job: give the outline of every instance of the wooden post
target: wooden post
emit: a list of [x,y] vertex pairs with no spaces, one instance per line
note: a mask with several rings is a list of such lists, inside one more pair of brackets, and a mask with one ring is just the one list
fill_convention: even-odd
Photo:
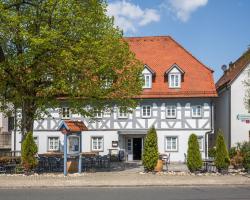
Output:
[[64,176],[67,176],[67,135],[68,134],[64,133]]

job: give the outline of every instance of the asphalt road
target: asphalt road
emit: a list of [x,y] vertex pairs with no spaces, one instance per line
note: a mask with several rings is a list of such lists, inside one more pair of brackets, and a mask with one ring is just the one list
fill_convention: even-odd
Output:
[[176,200],[182,199],[191,200],[206,200],[210,199],[219,200],[231,200],[235,199],[240,200],[250,200],[250,187],[235,187],[232,186],[228,187],[145,187],[123,188],[67,188],[55,188],[51,189],[47,188],[36,189],[32,188],[22,189],[0,189],[0,200],[79,200],[135,200],[169,200],[167,199]]

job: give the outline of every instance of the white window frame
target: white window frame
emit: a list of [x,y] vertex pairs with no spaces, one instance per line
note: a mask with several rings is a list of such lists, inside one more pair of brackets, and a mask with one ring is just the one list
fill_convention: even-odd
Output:
[[[168,77],[169,87],[170,88],[181,88],[181,73],[169,73]],[[172,78],[173,76],[173,80]]]
[[[144,89],[151,88],[152,88],[152,74],[143,74],[144,85],[143,86]],[[147,81],[148,79],[148,83],[147,85]]]
[[118,118],[123,119],[127,119],[128,117],[128,112],[124,112],[122,108],[118,108]]
[[[48,151],[60,151],[60,138],[57,136],[49,136],[48,139]],[[54,147],[56,147],[55,143],[57,139],[58,143],[58,144],[57,148]],[[51,143],[51,139],[53,144],[52,145],[51,147],[50,141]]]
[[[175,105],[170,105],[166,106],[166,118],[169,118],[172,119],[170,118],[175,119],[177,116],[177,109]],[[170,109],[170,114],[169,112]],[[174,110],[174,115],[173,113]]]
[[197,136],[198,143],[199,145],[199,149],[200,151],[204,151],[204,137],[202,136]]
[[[104,137],[102,136],[95,136],[91,137],[91,151],[97,151],[99,152],[104,150]],[[94,143],[95,138],[97,140],[96,143],[96,149]],[[101,144],[99,147],[99,142],[101,142]]]
[[97,119],[101,119],[103,116],[103,112],[101,111],[96,110],[95,113],[95,118]]
[[[192,111],[191,110],[192,114],[192,117],[195,118],[201,118],[202,116],[202,111],[203,113],[202,108],[202,106],[200,105],[196,105],[191,107]],[[198,111],[199,109],[200,111],[201,112]]]
[[[168,152],[178,152],[178,136],[165,136],[165,151]],[[176,148],[173,148],[173,139],[177,140],[176,141]],[[171,144],[169,145],[172,147],[168,148],[168,139],[170,139]]]
[[69,107],[62,107],[61,110],[61,118],[64,119],[70,119],[71,115],[71,112]]
[[[141,108],[141,114],[142,118],[151,118],[152,114],[152,109],[151,105],[143,105]],[[146,110],[144,114],[144,107]],[[148,112],[148,108],[149,110],[149,115]]]

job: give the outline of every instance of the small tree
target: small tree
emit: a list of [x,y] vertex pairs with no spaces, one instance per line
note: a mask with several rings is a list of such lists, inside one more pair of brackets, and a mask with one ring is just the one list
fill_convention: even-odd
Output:
[[201,169],[202,165],[202,161],[201,154],[199,148],[198,140],[196,135],[195,134],[191,134],[188,141],[188,146],[187,161],[187,165],[189,169],[191,172],[196,171],[200,169]]
[[26,171],[27,172],[31,171],[33,169],[37,166],[37,159],[35,157],[38,151],[38,149],[33,137],[32,132],[28,132],[26,137],[22,144],[22,164]]
[[159,155],[158,150],[157,138],[157,134],[155,129],[153,126],[148,132],[145,141],[144,146],[143,163],[145,170],[149,171],[153,171],[155,167],[157,164],[158,159]]
[[218,170],[220,171],[224,169],[228,169],[228,168],[230,161],[228,151],[225,144],[222,130],[218,130],[217,134],[216,143],[216,149],[215,164]]

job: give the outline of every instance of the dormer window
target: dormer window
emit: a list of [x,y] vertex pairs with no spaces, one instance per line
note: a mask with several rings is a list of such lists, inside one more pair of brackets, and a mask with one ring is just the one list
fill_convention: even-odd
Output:
[[144,74],[144,84],[143,88],[151,88],[152,86],[152,75],[150,74]]
[[169,87],[172,88],[180,88],[181,86],[181,74],[179,73],[169,73]]
[[184,75],[184,71],[176,64],[173,65],[173,66],[168,69],[170,70],[167,70],[165,74],[166,74],[168,80],[168,84],[169,88],[181,88],[181,83],[183,79],[182,79]]
[[144,70],[142,72],[142,77],[144,81],[143,89],[144,87],[144,89],[148,88],[152,88],[152,78],[155,74],[155,73],[149,66],[145,65],[144,68]]

